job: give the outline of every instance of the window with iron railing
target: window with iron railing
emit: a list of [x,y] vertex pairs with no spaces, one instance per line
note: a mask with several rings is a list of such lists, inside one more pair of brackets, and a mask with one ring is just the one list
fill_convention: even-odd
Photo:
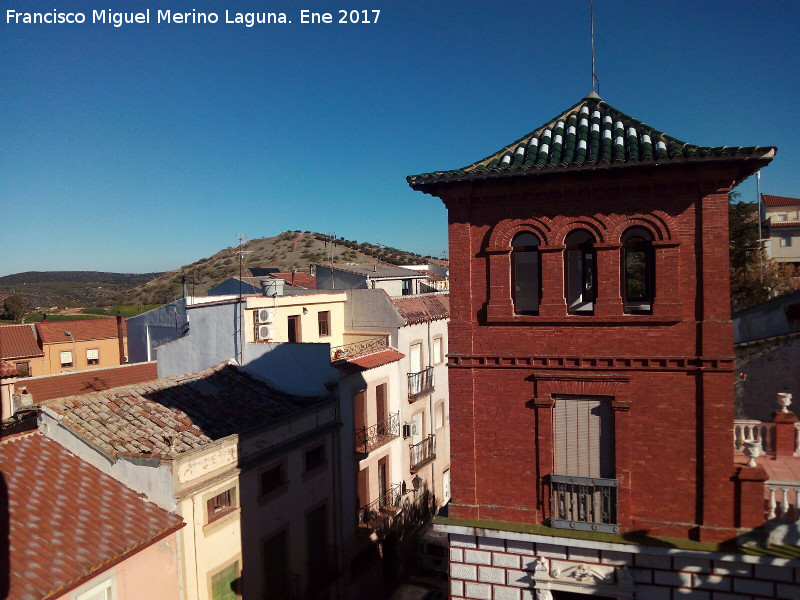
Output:
[[410,446],[410,469],[415,470],[425,465],[435,458],[435,434],[430,434],[419,442]]
[[366,454],[394,439],[398,437],[400,433],[400,426],[399,411],[390,414],[388,418],[371,426],[358,429],[355,432],[355,441],[356,451]]
[[434,390],[434,371],[433,367],[428,367],[418,372],[408,374],[408,397],[413,398],[432,391]]

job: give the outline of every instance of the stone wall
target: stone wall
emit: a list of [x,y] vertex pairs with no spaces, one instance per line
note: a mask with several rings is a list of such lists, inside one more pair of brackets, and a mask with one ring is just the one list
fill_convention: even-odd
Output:
[[558,597],[558,591],[605,597],[653,600],[751,600],[771,598],[800,599],[800,561],[735,554],[726,554],[608,543],[458,527],[463,533],[450,533],[450,600],[548,600]]

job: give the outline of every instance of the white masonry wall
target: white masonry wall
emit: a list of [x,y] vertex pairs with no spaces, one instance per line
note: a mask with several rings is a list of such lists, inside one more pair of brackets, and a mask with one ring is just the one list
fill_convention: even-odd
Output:
[[450,579],[451,600],[552,600],[559,591],[595,596],[652,600],[753,600],[769,598],[800,599],[800,560],[793,560],[597,542],[472,528],[437,525],[435,529],[449,533]]

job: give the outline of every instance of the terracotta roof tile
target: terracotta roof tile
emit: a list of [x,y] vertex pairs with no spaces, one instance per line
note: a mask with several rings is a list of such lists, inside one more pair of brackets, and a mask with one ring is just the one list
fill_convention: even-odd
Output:
[[201,448],[214,440],[253,430],[298,411],[319,398],[302,398],[279,392],[234,366],[221,365],[198,373],[183,375],[47,401],[41,410],[55,414],[62,424],[76,432],[89,443],[110,456],[129,452],[173,458],[184,452]]
[[286,283],[296,287],[299,287],[307,289],[316,289],[316,278],[308,273],[302,272],[291,273],[283,272],[278,272],[271,274],[275,277],[279,277],[285,280]]
[[435,320],[445,319],[449,318],[450,312],[449,294],[445,293],[440,294],[434,293],[421,295],[391,298],[391,301],[408,325]]
[[44,354],[37,341],[36,333],[32,325],[16,325],[0,326],[0,358],[11,359],[43,356]]
[[16,369],[13,363],[4,360],[0,360],[0,378],[11,377],[17,377],[19,374]]
[[116,387],[158,379],[156,361],[126,365],[79,371],[80,372],[40,376],[20,379],[15,382],[15,392],[20,394],[23,389],[27,391],[33,403],[39,403],[56,398],[84,394]]
[[[66,321],[43,321],[35,325],[42,344],[48,343],[67,342],[71,341],[70,337],[65,335],[65,331],[70,331],[76,341],[83,341],[113,338],[117,337],[117,329],[116,318],[101,318],[97,319],[90,319]],[[125,319],[123,317],[123,335],[127,336]]]
[[374,352],[359,355],[344,360],[333,365],[347,373],[352,373],[364,371],[395,362],[400,360],[406,355],[392,348],[385,348]]
[[412,189],[422,189],[428,184],[444,182],[539,174],[556,171],[568,171],[637,165],[655,165],[737,159],[757,159],[770,160],[777,150],[773,147],[704,147],[683,142],[625,114],[603,101],[596,93],[592,92],[575,105],[523,137],[485,158],[459,169],[409,176],[407,180]]
[[776,222],[770,222],[770,228],[781,228],[796,227],[800,227],[800,221],[780,221]]
[[789,206],[800,206],[800,198],[795,198],[780,196],[762,194],[762,199],[766,207]]
[[154,505],[125,486],[77,457],[55,442],[38,433],[10,437],[0,443],[0,462],[8,494],[10,585],[9,600],[43,599],[63,594],[94,575],[97,570],[136,553],[184,525],[181,518]]

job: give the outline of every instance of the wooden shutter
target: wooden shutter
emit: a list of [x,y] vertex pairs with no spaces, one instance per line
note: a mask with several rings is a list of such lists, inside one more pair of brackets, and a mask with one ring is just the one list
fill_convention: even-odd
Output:
[[554,474],[587,477],[614,478],[614,441],[613,414],[609,400],[596,398],[557,398],[554,405],[553,427]]

